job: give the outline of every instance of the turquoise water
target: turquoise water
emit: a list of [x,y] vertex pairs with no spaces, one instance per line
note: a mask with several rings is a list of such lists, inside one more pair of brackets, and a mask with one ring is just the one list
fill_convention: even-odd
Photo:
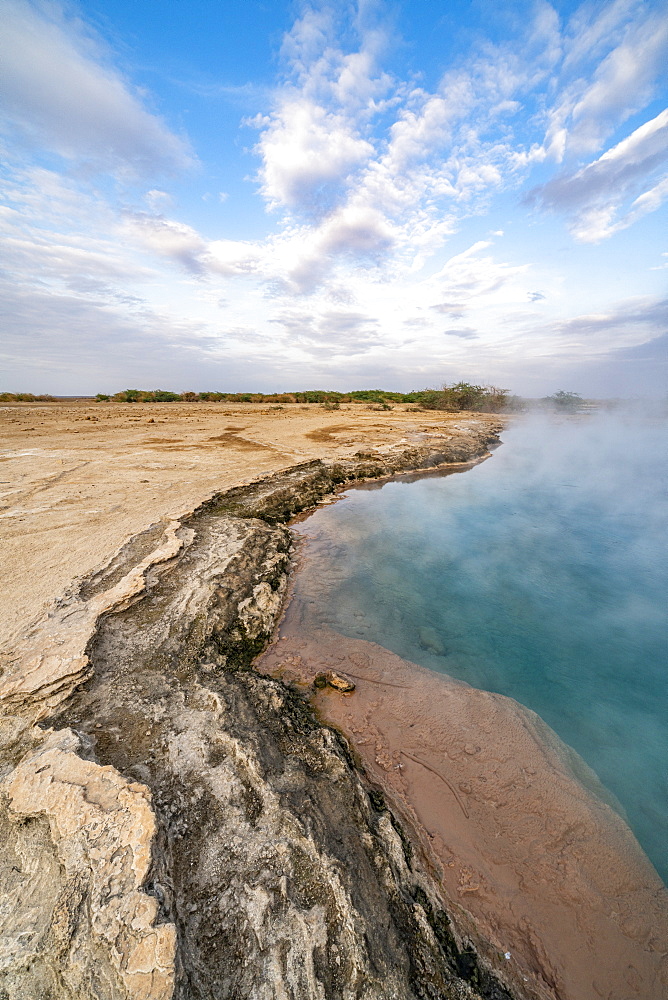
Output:
[[586,761],[621,804],[629,824],[664,880],[668,882],[668,643],[666,617],[668,586],[668,461],[665,420],[608,417],[520,423],[503,434],[504,445],[486,462],[462,474],[390,482],[351,490],[337,503],[318,512],[298,527],[318,561],[307,600],[313,616],[346,635],[376,642],[405,658],[462,679],[475,686],[510,696],[537,712]]

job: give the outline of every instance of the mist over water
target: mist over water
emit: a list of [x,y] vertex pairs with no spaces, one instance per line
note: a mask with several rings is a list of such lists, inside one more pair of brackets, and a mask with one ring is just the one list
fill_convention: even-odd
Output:
[[666,617],[668,586],[668,456],[665,418],[620,414],[558,420],[520,420],[503,434],[503,445],[489,461],[461,474],[396,481],[354,489],[332,507],[321,510],[298,527],[307,541],[305,568],[296,592],[313,617],[346,635],[376,642],[405,658],[485,689],[510,696],[537,712],[584,759],[619,802],[630,825],[664,880],[668,882],[668,641]]

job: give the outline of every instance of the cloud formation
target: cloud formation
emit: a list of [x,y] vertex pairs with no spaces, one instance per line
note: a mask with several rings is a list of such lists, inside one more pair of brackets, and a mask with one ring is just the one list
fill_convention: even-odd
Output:
[[[533,191],[528,199],[544,207],[563,212],[569,218],[571,230],[576,239],[585,242],[597,242],[632,224],[644,215],[657,209],[668,195],[668,108],[641,126],[597,159],[572,174],[561,174]],[[659,174],[663,174],[655,183],[644,191],[640,189]],[[635,198],[624,212],[622,206],[630,197]]]
[[[381,71],[379,60],[388,41],[377,29],[358,30],[357,47],[346,52],[339,43],[340,27],[331,8],[308,8],[283,41],[287,80],[278,93],[276,110],[258,118],[261,192],[272,210],[281,209],[310,220],[302,258],[295,263],[288,280],[299,294],[312,292],[335,273],[341,256],[385,258],[385,266],[421,267],[468,217],[484,210],[494,193],[519,186],[533,164],[599,151],[608,134],[651,97],[668,51],[668,26],[656,11],[620,0],[603,10],[582,6],[562,28],[553,7],[542,3],[516,44],[485,45],[464,67],[446,71],[434,92]],[[565,213],[576,240],[594,242],[630,225],[659,205],[665,191],[660,181],[651,185],[664,136],[650,138],[651,122],[590,164],[566,172],[536,189],[532,204]],[[524,121],[519,129],[518,111],[535,103],[534,125],[545,123],[545,132],[531,141]],[[616,219],[625,199],[637,199]]]
[[[110,46],[70,8],[48,0],[1,0],[0,83],[7,162],[0,175],[0,226],[12,359],[38,351],[44,371],[66,371],[53,360],[60,350],[77,359],[83,377],[116,351],[137,367],[149,356],[175,373],[196,372],[207,384],[244,373],[248,385],[313,383],[312,375],[345,388],[346,380],[389,378],[406,388],[449,377],[513,385],[514,373],[579,357],[590,363],[655,341],[665,321],[651,282],[660,278],[662,243],[633,278],[623,251],[632,232],[651,232],[668,192],[668,115],[655,102],[668,49],[668,26],[654,0],[615,0],[603,5],[584,4],[567,17],[542,0],[513,34],[498,32],[496,42],[480,36],[438,73],[419,73],[401,61],[405,43],[394,36],[382,5],[305,4],[283,39],[276,86],[242,85],[258,114],[219,138],[219,101],[234,88],[225,81],[197,94],[212,116],[207,128],[181,137],[153,109],[160,106],[171,121],[188,121],[186,110],[167,103],[172,81],[153,97],[135,86]],[[245,180],[228,172],[228,152],[246,143]],[[616,300],[622,274],[628,300]],[[198,157],[204,177],[190,170]],[[204,134],[217,134],[209,148]]]
[[148,112],[119,73],[106,63],[103,46],[80,21],[67,18],[57,4],[35,6],[24,0],[3,0],[0,39],[0,97],[5,128],[11,127],[23,141],[36,148],[46,148],[71,161],[84,162],[94,169],[122,175],[141,176],[184,169],[192,165],[194,158],[187,141],[176,135],[155,115]]

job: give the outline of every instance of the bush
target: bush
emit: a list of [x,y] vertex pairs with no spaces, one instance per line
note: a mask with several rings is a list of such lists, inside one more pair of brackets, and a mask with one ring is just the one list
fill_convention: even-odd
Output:
[[299,392],[294,394],[296,401],[306,403],[324,403],[328,401],[340,401],[342,394],[334,391],[314,390]]
[[0,402],[48,402],[55,401],[55,397],[48,394],[41,394],[37,395],[30,393],[18,393],[4,392],[0,394]]
[[167,402],[172,402],[179,401],[181,397],[176,393],[166,390],[155,389],[152,393],[145,393],[146,397],[150,397],[144,401]]
[[383,403],[389,400],[395,402],[401,402],[405,400],[406,395],[401,393],[385,391],[386,390],[373,389],[375,390],[358,390],[354,391],[349,394],[351,400],[358,401]]
[[473,385],[465,382],[459,382],[450,386],[444,385],[440,390],[428,389],[410,394],[410,401],[416,401],[423,409],[454,411],[467,410],[481,412],[499,412],[505,408],[508,391],[492,386]]
[[568,412],[577,412],[582,407],[583,403],[582,397],[576,393],[560,390],[552,395],[543,399],[544,402],[558,410]]

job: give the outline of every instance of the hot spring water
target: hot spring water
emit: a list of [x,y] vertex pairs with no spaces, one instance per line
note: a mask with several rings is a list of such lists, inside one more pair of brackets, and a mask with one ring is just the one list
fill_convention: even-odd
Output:
[[584,759],[619,802],[633,830],[665,881],[668,877],[668,640],[667,636],[668,550],[666,420],[605,415],[560,421],[520,420],[503,435],[504,444],[490,460],[462,474],[393,481],[350,490],[341,501],[316,513],[298,527],[317,565],[317,573],[307,574],[309,614],[347,636],[376,642],[401,656],[484,689],[508,695],[536,711]]

